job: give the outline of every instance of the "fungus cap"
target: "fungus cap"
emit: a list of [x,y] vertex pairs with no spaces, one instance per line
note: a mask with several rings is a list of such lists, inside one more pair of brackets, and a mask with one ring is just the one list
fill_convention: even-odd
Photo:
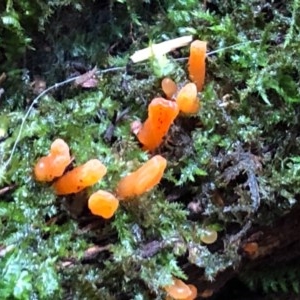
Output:
[[180,110],[184,113],[189,114],[194,114],[198,112],[200,108],[200,103],[198,98],[197,97],[197,87],[195,83],[187,83],[179,92],[176,98],[176,101]]
[[177,92],[177,86],[175,82],[170,78],[167,77],[162,80],[161,85],[163,91],[168,99],[171,99],[173,95]]
[[69,156],[69,147],[66,142],[62,139],[57,139],[51,144],[50,153],[53,155],[58,155]]
[[71,162],[71,158],[69,152],[69,148],[67,144],[61,139],[56,139],[51,145],[50,152],[48,155],[43,157],[39,159],[34,168],[35,177],[37,181],[48,181],[46,182],[52,181],[56,177],[60,177],[64,172],[66,168]]
[[258,250],[258,244],[255,242],[249,242],[245,244],[244,244],[242,248],[245,253],[249,256],[252,257],[250,256],[255,256]]
[[196,287],[192,284],[188,284],[188,286],[191,292],[191,295],[184,299],[185,300],[192,300],[196,299],[198,292]]
[[199,91],[201,91],[203,87],[205,78],[205,68],[206,70],[205,62],[206,54],[207,42],[205,41],[196,40],[191,43],[190,48],[190,53],[188,62],[188,66],[189,78],[196,84],[198,92]]
[[192,293],[192,292],[188,285],[183,282],[182,280],[175,278],[173,280],[173,284],[165,287],[165,289],[168,294],[168,295],[177,300],[178,298],[178,300],[182,299],[182,300],[186,299],[193,294]]
[[47,156],[40,158],[34,167],[34,171],[35,179],[38,181],[43,181],[48,182],[53,180],[55,176],[54,175],[52,172],[51,167],[51,159]]
[[119,204],[119,202],[117,198],[112,194],[106,191],[100,190],[98,190],[98,191],[94,193],[89,197],[88,202],[88,206],[92,214],[103,217],[103,218],[108,219],[112,217],[118,208]]

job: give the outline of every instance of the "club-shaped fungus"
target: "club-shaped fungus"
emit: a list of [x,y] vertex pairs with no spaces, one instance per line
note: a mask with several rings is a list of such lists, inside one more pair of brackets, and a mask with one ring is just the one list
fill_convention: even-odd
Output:
[[174,120],[177,116],[179,112],[178,106],[176,102],[170,101],[163,98],[155,98],[150,102],[148,109],[148,116],[147,120],[143,123],[141,127],[137,132],[137,137],[139,141],[143,144],[143,149],[151,151],[157,148],[162,142],[164,137],[167,133]]
[[112,217],[118,208],[119,204],[118,200],[114,195],[109,192],[101,190],[98,190],[98,191],[94,193],[89,197],[88,202],[88,206],[92,214],[103,217],[103,218],[108,219]]
[[168,295],[174,299],[178,300],[191,299],[187,297],[189,297],[192,295],[192,291],[191,291],[190,287],[181,280],[177,278],[174,278],[173,280],[173,284],[168,286],[164,287]]
[[194,82],[196,84],[198,92],[199,91],[201,91],[203,87],[205,78],[205,62],[206,54],[207,42],[205,41],[196,40],[191,43],[190,48],[190,53],[188,63],[188,68],[189,76],[190,80]]
[[121,179],[116,188],[116,193],[119,199],[123,199],[135,197],[140,195],[150,190],[159,183],[162,177],[167,164],[166,159],[159,155],[156,155],[146,162],[140,168]]
[[195,83],[187,83],[179,92],[176,98],[176,101],[178,105],[180,111],[186,114],[194,114],[198,112],[200,108],[200,102],[197,96],[197,88]]
[[71,162],[71,158],[69,152],[69,148],[67,144],[61,139],[56,139],[52,144],[50,149],[50,153],[46,156],[39,159],[34,168],[34,174],[37,181],[46,181],[48,182],[53,180],[54,178],[59,177],[64,173],[65,169]]
[[162,89],[165,94],[167,99],[172,99],[173,95],[177,92],[177,86],[175,82],[170,78],[167,77],[162,80],[161,85]]
[[190,287],[191,295],[184,299],[185,300],[192,300],[196,299],[198,292],[196,286],[195,286],[192,284],[188,284],[189,289]]
[[106,174],[107,170],[105,166],[97,159],[92,159],[80,166],[79,166],[68,172],[57,180],[53,185],[53,187],[57,195],[64,195],[78,192],[89,186],[93,185],[97,182]]

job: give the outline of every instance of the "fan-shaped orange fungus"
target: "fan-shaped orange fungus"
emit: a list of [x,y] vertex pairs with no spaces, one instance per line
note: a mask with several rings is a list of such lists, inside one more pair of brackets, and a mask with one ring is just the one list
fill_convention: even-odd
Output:
[[160,182],[167,164],[166,159],[159,155],[156,155],[149,160],[145,163],[137,170],[121,179],[117,186],[116,190],[117,196],[121,199],[129,198],[133,197],[138,196],[148,191]]
[[88,206],[92,214],[103,217],[103,218],[108,219],[112,217],[116,211],[119,205],[119,202],[117,198],[112,194],[106,191],[100,190],[98,190],[98,191],[94,193],[89,197],[88,202]]
[[179,113],[179,109],[177,103],[167,100],[163,98],[155,98],[150,102],[148,109],[148,117],[146,121],[142,125],[140,129],[137,133],[137,137],[139,141],[143,144],[145,150],[151,151],[158,147],[162,142],[164,137],[167,133],[172,123]]
[[80,166],[79,166],[68,172],[57,180],[53,185],[53,189],[54,188],[57,195],[63,195],[67,194],[76,193],[84,189],[85,188],[94,184],[102,178],[106,174],[107,170],[105,166],[97,159],[92,159]]
[[196,84],[198,92],[199,91],[201,91],[203,87],[205,78],[205,64],[206,52],[207,42],[205,41],[196,40],[190,44],[190,53],[188,62],[188,66],[189,78]]
[[176,101],[180,110],[184,113],[189,114],[193,114],[198,112],[200,108],[200,103],[198,98],[197,97],[197,89],[196,84],[192,83],[187,83],[179,92],[176,98]]
[[192,294],[192,292],[189,286],[185,284],[182,280],[175,278],[173,280],[173,284],[165,287],[165,289],[169,296],[170,296],[174,299],[178,300],[183,299],[189,299],[188,296],[189,298]]
[[171,99],[173,95],[177,92],[177,86],[175,82],[170,78],[167,77],[162,80],[161,85],[163,91],[168,99]]
[[41,181],[52,181],[56,177],[58,177],[62,175],[65,169],[71,162],[71,158],[69,152],[69,148],[67,144],[61,139],[56,139],[52,144],[48,156],[45,156],[39,159],[34,168],[34,172],[36,180]]

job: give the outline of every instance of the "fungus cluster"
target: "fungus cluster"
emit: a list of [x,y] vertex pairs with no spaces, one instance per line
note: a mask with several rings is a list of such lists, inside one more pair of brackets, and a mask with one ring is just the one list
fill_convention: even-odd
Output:
[[[161,97],[156,98],[151,101],[148,107],[148,117],[144,123],[136,122],[132,123],[132,130],[136,135],[142,145],[144,150],[152,151],[159,147],[174,121],[180,112],[184,114],[196,114],[200,108],[200,101],[197,94],[201,91],[204,83],[205,71],[206,42],[196,40],[191,44],[188,65],[189,77],[192,82],[186,83],[180,90],[172,79],[168,78],[164,78],[161,83],[162,89],[165,94],[166,99]],[[97,159],[92,159],[66,172],[67,166],[71,164],[71,159],[68,145],[61,139],[57,139],[52,143],[49,154],[39,159],[34,168],[34,174],[37,181],[53,182],[52,186],[57,196],[77,193],[95,184],[105,176],[107,172],[107,168]],[[166,159],[160,155],[155,155],[136,170],[122,178],[117,185],[114,193],[102,190],[98,190],[90,195],[87,202],[87,205],[92,214],[107,219],[112,218],[119,206],[120,201],[127,200],[141,195],[147,192],[156,186],[161,180],[167,165]],[[187,285],[181,280],[174,278],[173,284],[165,287],[167,294],[167,299],[192,300],[197,297],[197,288],[193,285]],[[217,238],[217,233],[212,231],[206,230],[201,239],[204,243],[209,244],[215,242]]]
[[189,77],[192,82],[185,84],[179,91],[176,83],[170,78],[164,78],[161,83],[162,89],[167,99],[161,98],[156,98],[151,101],[148,107],[148,117],[143,124],[137,121],[133,122],[131,127],[132,131],[137,137],[139,141],[143,146],[144,150],[152,151],[161,145],[163,139],[167,134],[170,127],[179,113],[180,111],[184,114],[196,114],[200,109],[200,99],[198,98],[197,93],[202,90],[204,84],[205,72],[206,42],[197,40],[192,42],[190,48],[190,54],[188,64]]
[[[107,172],[107,168],[97,159],[92,159],[85,163],[70,170],[65,173],[66,166],[70,164],[71,160],[69,153],[69,147],[63,140],[57,139],[52,143],[49,155],[39,159],[34,168],[35,178],[39,181],[52,181],[57,178],[52,185],[54,190],[57,195],[67,195],[80,192],[84,189],[93,185],[103,178]],[[150,190],[159,183],[164,173],[167,163],[166,159],[158,154],[150,159],[134,172],[121,179],[117,186],[115,194],[103,190],[99,190],[90,195],[88,202],[88,207],[93,214],[107,219],[111,218],[119,207],[119,200],[132,198],[143,194]]]

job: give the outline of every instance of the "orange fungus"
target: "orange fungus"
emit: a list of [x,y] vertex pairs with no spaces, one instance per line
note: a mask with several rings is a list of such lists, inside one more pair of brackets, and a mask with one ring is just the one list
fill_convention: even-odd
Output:
[[119,202],[117,198],[112,194],[106,191],[100,190],[98,190],[98,191],[92,194],[89,198],[88,202],[88,206],[92,214],[103,217],[103,218],[108,219],[112,217],[116,211],[119,205]]
[[205,64],[206,52],[207,42],[198,40],[195,40],[195,41],[191,43],[190,49],[190,53],[188,63],[188,70],[190,79],[196,84],[198,92],[199,91],[201,91],[203,87],[205,78]]
[[182,299],[191,299],[187,297],[190,297],[192,294],[192,292],[189,286],[185,284],[182,280],[175,278],[173,280],[173,284],[165,287],[165,289],[168,294],[168,295],[177,300]]
[[84,189],[85,188],[94,184],[102,178],[106,173],[107,169],[99,160],[95,159],[91,159],[86,163],[80,166],[79,166],[68,172],[56,181],[53,186],[57,195],[63,195],[67,194],[76,193]]
[[243,247],[243,250],[247,255],[252,256],[253,256],[257,253],[258,249],[258,244],[255,242],[250,242],[246,243]]
[[65,169],[71,162],[71,158],[69,152],[69,148],[67,144],[61,139],[56,139],[52,144],[50,149],[50,153],[46,156],[39,159],[34,168],[34,172],[36,180],[41,181],[52,181],[55,177],[59,177],[64,173]]
[[170,127],[174,120],[177,116],[179,112],[178,105],[174,102],[167,100],[163,98],[155,98],[150,102],[148,109],[148,117],[146,121],[142,125],[140,129],[137,133],[137,137],[140,142],[144,145],[144,149],[152,151],[159,146],[162,142],[164,137],[167,133]]
[[184,113],[189,114],[193,114],[198,112],[200,108],[200,102],[198,98],[197,97],[197,88],[195,83],[188,83],[180,90],[176,98],[176,101],[180,110]]
[[162,80],[161,85],[163,91],[168,99],[171,99],[173,95],[177,92],[177,86],[175,82],[170,78],[167,78],[167,77]]
[[117,192],[117,196],[122,199],[127,198],[138,196],[148,191],[160,182],[167,164],[166,159],[159,155],[156,155],[149,160],[144,164],[137,170],[121,179],[118,185],[116,190]]
[[188,284],[188,286],[191,292],[191,295],[184,299],[185,300],[192,300],[196,299],[197,295],[198,292],[196,287],[194,285],[190,284]]

